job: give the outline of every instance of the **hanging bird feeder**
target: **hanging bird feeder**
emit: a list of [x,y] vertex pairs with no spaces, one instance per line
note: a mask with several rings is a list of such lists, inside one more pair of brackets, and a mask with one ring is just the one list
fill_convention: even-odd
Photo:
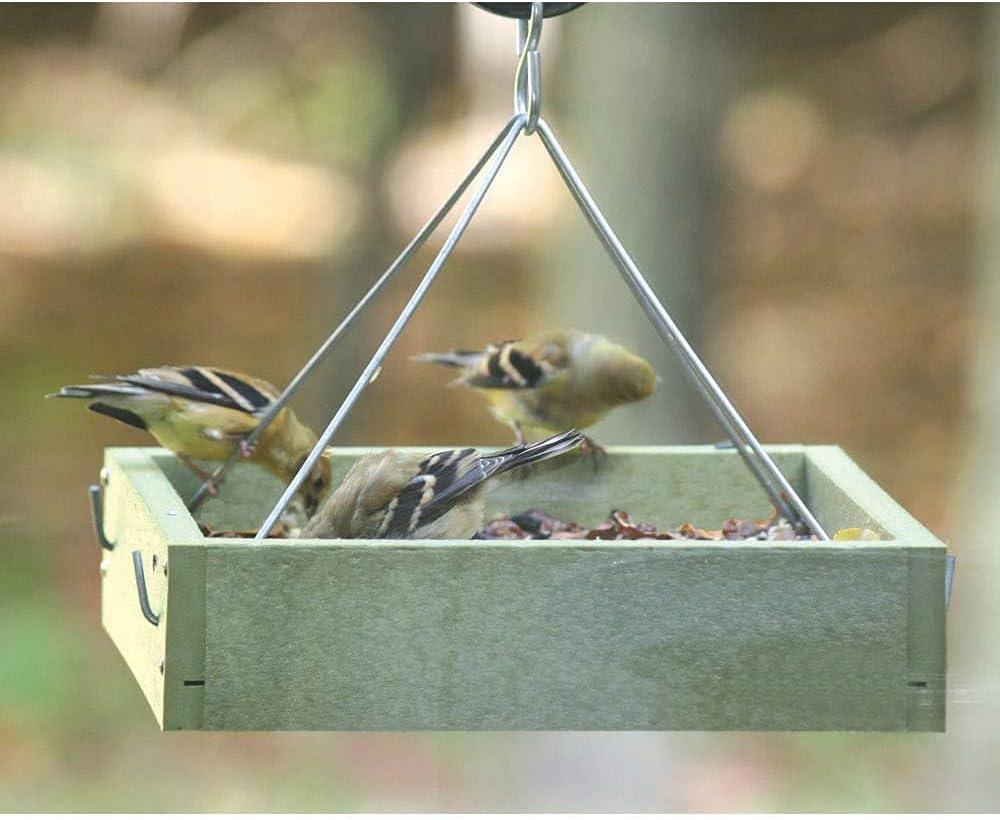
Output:
[[[764,449],[685,338],[604,217],[541,112],[540,39],[543,21],[581,3],[476,3],[491,12],[516,18],[518,50],[514,114],[461,183],[269,407],[245,442],[251,445],[386,284],[404,267],[476,180],[478,184],[438,254],[289,486],[233,457],[216,470],[216,481],[227,476],[223,497],[211,498],[168,451],[155,448],[108,448],[100,485],[89,491],[102,555],[102,619],[164,729],[511,730],[944,730],[946,593],[953,565],[945,546],[880,489],[838,447],[787,445]],[[542,465],[525,481],[509,482],[491,495],[491,509],[520,511],[540,503],[565,520],[600,521],[607,515],[611,492],[637,519],[719,521],[734,515],[764,518],[772,504],[796,531],[812,533],[813,540],[713,542],[690,540],[428,541],[275,539],[267,536],[382,363],[461,238],[518,139],[537,136],[626,284],[670,350],[677,356],[730,441],[730,446],[612,447],[599,473],[581,458]],[[338,482],[365,448],[333,448],[333,482]],[[879,540],[832,541],[827,533],[862,526]],[[254,539],[205,537],[198,521],[217,530],[256,530]]]

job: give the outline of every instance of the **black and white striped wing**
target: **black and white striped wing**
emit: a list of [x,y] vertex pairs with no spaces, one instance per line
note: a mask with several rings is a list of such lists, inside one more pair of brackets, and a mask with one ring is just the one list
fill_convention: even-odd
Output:
[[257,414],[275,398],[273,391],[254,384],[245,377],[231,372],[213,368],[195,366],[179,368],[156,368],[144,369],[135,374],[116,377],[121,382],[168,395],[211,404],[251,414]]
[[487,456],[482,456],[473,448],[445,451],[433,454],[420,463],[416,474],[385,508],[375,536],[382,538],[406,538],[419,528],[433,522],[448,512],[465,496],[488,479],[515,468],[557,456],[578,446],[583,437],[577,430],[570,430],[536,442],[521,444]]
[[404,538],[447,513],[464,495],[490,476],[482,469],[478,452],[472,448],[439,452],[429,456],[420,463],[417,473],[406,486],[385,508],[376,536],[380,538]]
[[539,387],[556,373],[557,369],[550,362],[536,358],[518,348],[516,340],[488,346],[484,352],[477,369],[464,377],[463,381],[470,386],[493,389],[527,389]]

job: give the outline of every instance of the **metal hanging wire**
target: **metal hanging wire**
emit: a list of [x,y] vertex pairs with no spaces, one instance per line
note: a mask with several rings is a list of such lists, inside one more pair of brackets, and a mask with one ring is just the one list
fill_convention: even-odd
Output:
[[695,352],[622,245],[581,180],[545,120],[538,121],[538,133],[545,147],[582,211],[622,275],[633,294],[662,338],[681,361],[731,441],[774,504],[793,526],[804,525],[821,539],[829,541],[829,537],[756,438],[727,396]]
[[349,312],[281,393],[262,413],[257,425],[241,442],[241,447],[235,449],[228,459],[213,472],[210,478],[203,483],[189,501],[189,509],[194,510],[204,501],[213,485],[219,483],[234,465],[242,459],[242,452],[256,443],[266,428],[276,417],[308,378],[325,359],[339,340],[373,299],[416,254],[460,199],[503,141],[504,137],[515,121],[515,116],[503,128],[488,148],[442,206],[423,227],[369,290]]
[[[541,69],[539,48],[543,18],[575,9],[580,3],[477,3],[489,11],[517,18],[518,61],[515,74],[514,115],[476,164],[451,195],[314,354],[276,400],[264,411],[256,428],[245,438],[245,444],[217,469],[211,478],[218,482],[241,456],[241,450],[253,444],[370,302],[420,248],[488,164],[487,172],[427,272],[311,451],[255,535],[255,541],[264,539],[287,507],[365,388],[378,373],[384,360],[456,246],[508,156],[518,136],[537,133],[558,172],[641,307],[668,347],[674,352],[745,463],[779,512],[799,531],[809,530],[822,541],[830,538],[763,447],[680,330],[606,220],[553,133],[551,126],[541,117]],[[207,481],[191,500],[192,509],[203,500],[211,484]]]
[[275,505],[255,536],[255,540],[261,540],[268,534],[315,465],[347,414],[381,367],[382,362],[423,299],[438,273],[451,254],[499,172],[514,143],[526,124],[526,116],[518,113],[511,121],[483,180],[446,240],[440,251],[386,336],[299,470]]

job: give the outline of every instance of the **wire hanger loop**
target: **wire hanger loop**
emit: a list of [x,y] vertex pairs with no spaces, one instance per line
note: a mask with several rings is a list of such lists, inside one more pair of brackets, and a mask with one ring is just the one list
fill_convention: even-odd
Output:
[[515,113],[527,116],[524,134],[530,135],[534,132],[541,110],[541,73],[539,45],[544,15],[544,7],[542,2],[535,0],[531,5],[530,18],[517,20],[518,61],[515,76]]

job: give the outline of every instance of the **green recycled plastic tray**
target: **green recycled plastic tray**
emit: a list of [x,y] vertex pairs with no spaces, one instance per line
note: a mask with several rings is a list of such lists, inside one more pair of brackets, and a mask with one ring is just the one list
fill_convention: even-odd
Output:
[[[116,548],[102,553],[102,620],[164,730],[813,730],[943,731],[945,723],[945,546],[889,497],[837,447],[788,445],[767,448],[827,531],[859,526],[879,532],[879,542],[517,541],[362,541],[205,539],[182,501],[196,489],[196,479],[165,450],[150,448],[107,449],[104,530]],[[717,527],[726,517],[767,517],[770,506],[736,453],[707,446],[612,448],[596,476],[588,459],[565,458],[539,465],[528,477],[499,483],[488,502],[489,513],[539,507],[568,520],[596,526],[614,506],[655,524]],[[239,465],[227,481],[221,499],[210,499],[198,517],[215,528],[253,529],[282,490],[276,481],[253,465]],[[140,611],[132,551],[141,551],[152,624]],[[337,482],[364,448],[339,448],[333,461]]]

